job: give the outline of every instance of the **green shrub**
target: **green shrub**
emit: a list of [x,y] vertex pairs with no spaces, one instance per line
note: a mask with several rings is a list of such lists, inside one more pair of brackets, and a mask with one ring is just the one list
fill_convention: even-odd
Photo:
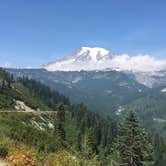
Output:
[[6,144],[0,143],[0,157],[5,158],[7,157],[8,153],[8,146]]

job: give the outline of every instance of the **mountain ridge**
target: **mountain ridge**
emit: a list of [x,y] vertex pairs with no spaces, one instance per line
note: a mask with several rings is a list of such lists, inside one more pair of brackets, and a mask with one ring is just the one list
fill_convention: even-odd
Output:
[[130,56],[127,54],[123,54],[117,55],[119,54],[114,54],[110,51],[106,49],[98,47],[81,47],[68,56],[60,60],[58,60],[54,62],[49,63],[49,64],[44,66],[43,68],[49,71],[79,71],[83,70],[87,71],[98,70],[109,70],[122,71],[143,72],[154,72],[164,70],[166,70],[166,60],[159,60],[149,55],[140,54],[135,56]]

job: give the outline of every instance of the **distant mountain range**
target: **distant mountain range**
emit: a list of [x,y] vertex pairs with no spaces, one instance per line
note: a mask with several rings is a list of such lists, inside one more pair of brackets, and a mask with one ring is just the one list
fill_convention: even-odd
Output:
[[98,70],[111,70],[122,71],[143,72],[154,72],[164,70],[166,69],[166,60],[158,60],[148,55],[141,55],[133,56],[131,57],[126,54],[118,55],[114,54],[111,52],[103,48],[99,48],[95,47],[95,48],[86,47],[82,47],[80,48],[70,55],[61,60],[56,61],[44,66],[45,69],[49,71],[79,71],[83,70],[87,71]]
[[[126,106],[141,98],[146,98],[149,94],[153,93],[162,95],[166,93],[166,64],[166,60],[157,60],[147,55],[139,55],[135,57],[130,57],[127,55],[115,55],[109,51],[105,49],[101,48],[96,48],[82,47],[76,51],[71,55],[63,59],[49,64],[42,67],[42,69],[7,69],[16,76],[26,76],[42,82],[47,85],[53,89],[58,91],[70,98],[71,102],[76,103],[80,103],[82,102],[87,105],[90,109],[101,113],[112,114],[112,113],[116,114],[119,108]],[[163,100],[164,102],[165,95]]]
[[65,72],[74,71],[107,71],[118,71],[123,72],[129,75],[139,83],[151,88],[155,86],[158,86],[165,85],[166,79],[166,60],[158,60],[153,57],[146,55],[128,56],[127,54],[117,55],[103,48],[98,48],[82,47],[78,49],[75,52],[61,60],[56,61],[42,67],[48,71],[67,71]]

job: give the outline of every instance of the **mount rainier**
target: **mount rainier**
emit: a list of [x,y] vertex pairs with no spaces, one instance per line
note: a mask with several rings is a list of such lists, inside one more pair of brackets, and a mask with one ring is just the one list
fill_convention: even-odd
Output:
[[46,70],[51,71],[79,71],[83,70],[87,71],[98,70],[111,70],[122,71],[143,72],[157,72],[166,69],[166,60],[158,60],[148,55],[144,55],[130,56],[126,54],[117,55],[103,48],[99,48],[95,47],[94,48],[86,47],[82,47],[76,51],[72,54],[61,60],[57,61],[56,61],[45,66],[44,67]]

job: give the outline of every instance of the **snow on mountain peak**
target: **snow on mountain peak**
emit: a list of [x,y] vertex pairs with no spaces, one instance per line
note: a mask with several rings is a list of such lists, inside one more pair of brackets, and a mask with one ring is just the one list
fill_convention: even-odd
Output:
[[82,60],[80,61],[84,60],[87,60],[98,61],[103,58],[103,57],[108,55],[110,52],[107,50],[103,48],[93,47],[94,48],[86,47],[82,47],[75,52],[77,53],[75,53],[70,57],[75,58],[78,60]]
[[93,47],[95,48],[86,47],[82,47],[76,51],[72,54],[64,59],[51,63],[44,67],[46,70],[51,71],[70,71],[91,70],[103,70],[107,69],[120,71],[124,71],[145,72],[151,72],[155,71],[166,70],[166,60],[157,60],[154,58],[148,55],[139,55],[130,57],[130,56],[126,54],[118,55],[114,55],[109,51],[103,48]]
[[95,47],[92,48],[88,47],[81,47],[81,49],[80,47],[81,53],[89,51],[89,53],[93,56],[94,55],[101,54],[102,56],[107,55],[110,51],[107,50],[103,48]]

